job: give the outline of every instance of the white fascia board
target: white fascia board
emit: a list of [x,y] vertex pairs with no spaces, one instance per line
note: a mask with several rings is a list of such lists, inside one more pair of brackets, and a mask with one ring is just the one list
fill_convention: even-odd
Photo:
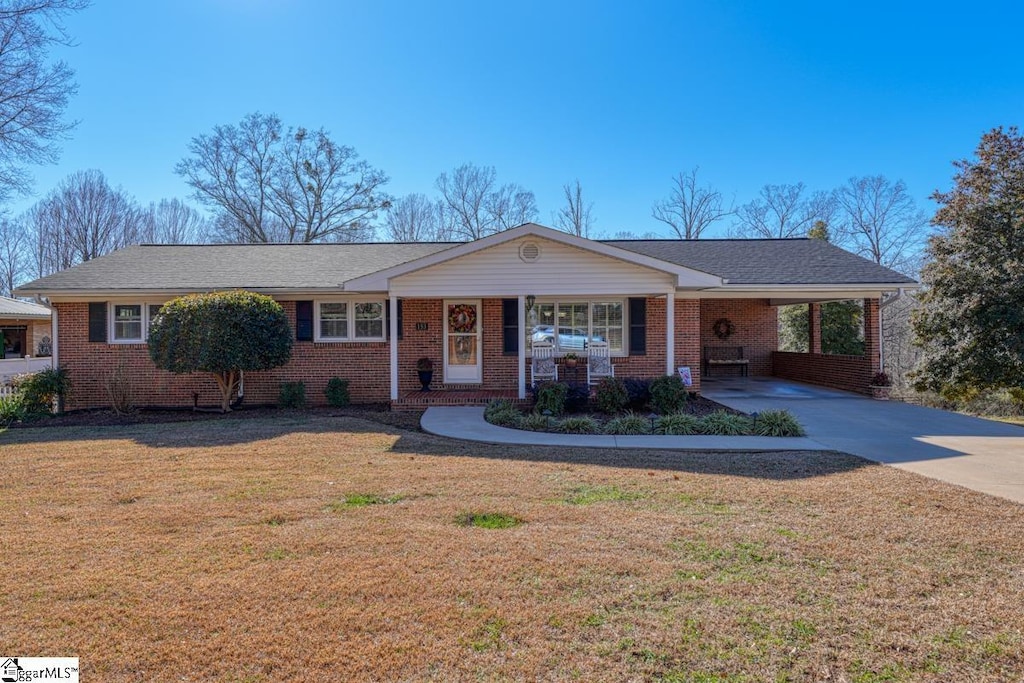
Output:
[[724,281],[720,277],[584,238],[533,223],[528,223],[517,227],[447,249],[383,270],[347,281],[343,286],[347,290],[360,290],[387,291],[392,278],[421,270],[475,252],[528,236],[535,236],[659,271],[675,275],[678,286],[713,287],[722,285]]
[[[353,294],[340,288],[324,289],[255,288],[250,287],[226,287],[220,288],[186,290],[150,289],[114,289],[92,290],[42,290],[37,293],[55,303],[63,303],[148,297],[170,299],[191,294],[226,291],[244,290],[266,295],[281,300],[292,300]],[[386,296],[386,292],[373,293],[377,296]]]

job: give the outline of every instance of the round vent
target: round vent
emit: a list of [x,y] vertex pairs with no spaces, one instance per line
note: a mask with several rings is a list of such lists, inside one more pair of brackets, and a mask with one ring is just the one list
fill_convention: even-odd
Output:
[[519,256],[522,261],[527,262],[532,262],[537,261],[540,257],[541,251],[539,245],[535,242],[524,242],[519,249]]

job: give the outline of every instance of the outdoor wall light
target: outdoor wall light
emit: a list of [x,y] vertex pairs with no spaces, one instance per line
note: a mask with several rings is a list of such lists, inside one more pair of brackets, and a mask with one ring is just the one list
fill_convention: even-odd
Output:
[[526,302],[528,310],[532,310],[534,307],[536,296],[531,294],[526,296]]

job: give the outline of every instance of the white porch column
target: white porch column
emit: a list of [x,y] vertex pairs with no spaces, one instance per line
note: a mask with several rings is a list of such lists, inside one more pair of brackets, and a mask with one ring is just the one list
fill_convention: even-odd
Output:
[[58,349],[58,313],[56,308],[51,302],[50,306],[51,314],[51,367],[55,368],[59,368]]
[[390,342],[389,346],[390,358],[390,393],[392,402],[398,400],[399,396],[398,338],[398,317],[397,313],[398,301],[398,296],[391,295],[389,298],[389,314]]
[[666,374],[670,376],[676,374],[675,364],[674,349],[675,331],[674,327],[675,293],[674,288],[668,292],[666,303]]
[[526,340],[525,327],[526,323],[525,306],[525,295],[518,295],[518,323],[519,337],[517,346],[518,350],[518,399],[526,399]]

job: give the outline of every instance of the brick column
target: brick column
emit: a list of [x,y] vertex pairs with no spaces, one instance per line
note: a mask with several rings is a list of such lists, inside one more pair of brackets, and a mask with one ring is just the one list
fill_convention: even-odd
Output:
[[808,352],[814,354],[822,354],[821,339],[821,306],[817,303],[810,303],[808,306]]
[[879,298],[865,298],[863,302],[864,351],[864,357],[869,360],[872,374],[880,371],[879,322]]

